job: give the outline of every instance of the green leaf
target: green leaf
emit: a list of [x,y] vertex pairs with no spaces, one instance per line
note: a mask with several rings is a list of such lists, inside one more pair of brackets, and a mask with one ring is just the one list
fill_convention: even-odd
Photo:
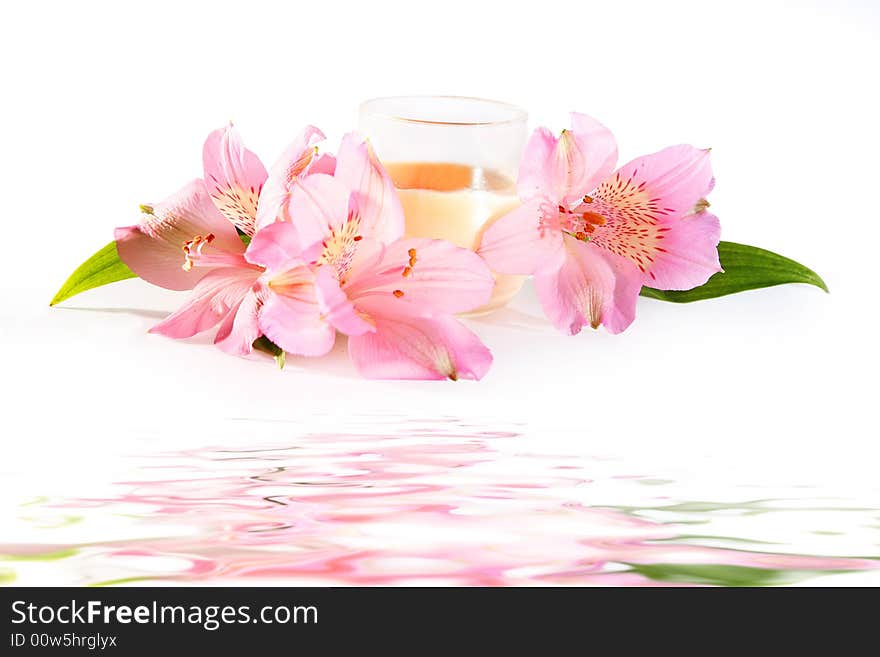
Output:
[[253,348],[273,356],[280,370],[284,368],[286,353],[278,346],[268,338],[266,336],[262,336],[253,342]]
[[718,297],[744,291],[791,283],[804,283],[816,286],[827,292],[828,288],[820,276],[810,269],[793,260],[767,250],[752,246],[729,242],[720,242],[718,246],[719,256],[724,272],[713,275],[704,285],[685,291],[665,291],[647,287],[642,287],[641,296],[672,302],[683,303]]
[[95,253],[75,270],[50,302],[51,307],[82,292],[114,282],[136,277],[135,273],[119,258],[115,242],[111,242]]

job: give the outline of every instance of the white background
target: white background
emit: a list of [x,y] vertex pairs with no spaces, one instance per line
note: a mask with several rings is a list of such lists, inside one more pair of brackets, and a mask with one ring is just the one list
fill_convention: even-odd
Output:
[[[77,484],[75,465],[130,439],[209,440],[211,427],[227,418],[344,417],[365,411],[524,423],[537,443],[551,429],[565,433],[570,448],[680,465],[699,455],[709,477],[874,489],[879,451],[876,423],[878,208],[877,72],[880,13],[874,2],[554,2],[229,2],[184,3],[7,2],[0,22],[2,215],[5,235],[2,262],[2,461],[25,464],[30,456],[66,465],[58,487]],[[159,200],[201,172],[201,143],[208,132],[233,118],[250,147],[269,164],[306,122],[326,131],[330,147],[355,124],[357,103],[373,96],[415,93],[471,95],[505,100],[528,108],[532,124],[563,128],[570,109],[593,114],[616,132],[623,160],[681,141],[712,148],[717,185],[710,199],[723,227],[723,238],[762,246],[799,260],[824,275],[832,294],[803,286],[785,286],[681,307],[640,299],[637,322],[620,337],[589,331],[571,339],[555,333],[542,319],[528,287],[509,310],[471,324],[495,353],[495,366],[481,383],[383,383],[357,380],[341,349],[323,360],[290,361],[280,374],[270,363],[230,358],[201,338],[178,344],[145,331],[184,298],[133,280],[82,295],[51,311],[47,302],[73,268],[111,237],[114,226],[134,223],[139,203]]]

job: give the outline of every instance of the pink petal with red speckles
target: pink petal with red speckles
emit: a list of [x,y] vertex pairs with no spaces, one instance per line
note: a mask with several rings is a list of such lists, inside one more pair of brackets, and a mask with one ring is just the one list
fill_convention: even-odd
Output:
[[641,270],[644,284],[663,289],[689,289],[706,282],[710,276],[721,270],[716,247],[721,235],[717,218],[705,212],[694,214],[695,205],[711,190],[713,180],[708,151],[683,145],[671,147],[657,153],[639,158],[625,165],[593,192],[592,202],[583,203],[574,210],[575,214],[584,213],[594,224],[588,227],[591,242],[608,252],[627,258]]
[[220,212],[245,234],[250,235],[254,234],[258,202],[262,188],[268,174],[263,164],[255,154],[245,148],[237,131],[231,124],[211,133],[206,140],[203,147],[203,161],[205,182],[209,193]]

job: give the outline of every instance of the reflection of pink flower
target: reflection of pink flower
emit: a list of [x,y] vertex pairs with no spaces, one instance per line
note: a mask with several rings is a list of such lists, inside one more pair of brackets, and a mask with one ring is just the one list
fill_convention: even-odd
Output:
[[[496,451],[498,434],[452,425],[438,431],[420,421],[416,426],[397,425],[393,436],[337,433],[301,435],[294,445],[274,443],[177,452],[165,458],[106,497],[65,501],[58,505],[100,528],[100,540],[87,544],[87,558],[52,562],[75,571],[78,581],[138,576],[185,583],[284,582],[301,585],[567,585],[648,585],[744,583],[743,576],[757,583],[784,583],[831,571],[869,571],[880,565],[870,559],[761,552],[723,546],[738,541],[717,536],[711,545],[702,545],[714,532],[702,538],[681,536],[689,527],[687,520],[708,520],[718,517],[706,509],[685,514],[680,523],[646,518],[638,511],[592,506],[597,488],[583,485],[595,472],[595,464],[573,454],[555,456]],[[2,554],[42,554],[82,546],[84,533],[80,525],[74,545],[1,546]],[[136,517],[140,527],[136,536],[105,534],[109,517],[126,525]],[[671,499],[641,509],[662,516]]]
[[479,252],[494,271],[515,274],[534,274],[535,286],[544,311],[559,329],[572,335],[588,324],[595,328],[601,324],[614,334],[623,330],[634,320],[636,299],[643,284],[662,289],[682,290],[704,284],[712,274],[721,271],[717,252],[720,230],[717,218],[705,211],[704,197],[714,184],[707,151],[682,144],[636,159],[614,171],[617,154],[615,139],[606,128],[586,115],[572,114],[572,128],[556,138],[545,128],[538,128],[528,142],[518,177],[518,192],[524,204],[486,229]]
[[[420,379],[481,378],[491,364],[491,355],[478,338],[450,315],[477,307],[488,300],[493,284],[492,274],[477,255],[444,241],[424,239],[402,240],[402,212],[390,181],[366,146],[349,135],[340,150],[335,177],[315,173],[299,183],[290,195],[288,212],[296,220],[276,222],[258,231],[245,257],[267,269],[262,306],[256,324],[263,333],[288,353],[320,356],[332,348],[337,330],[349,336],[349,352],[357,369],[366,377]],[[349,156],[360,162],[348,169]]]

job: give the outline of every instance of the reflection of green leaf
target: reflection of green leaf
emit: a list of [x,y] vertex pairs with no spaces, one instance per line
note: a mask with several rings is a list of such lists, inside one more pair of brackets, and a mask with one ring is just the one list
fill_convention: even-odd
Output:
[[793,260],[772,252],[757,247],[729,242],[719,242],[718,251],[723,271],[712,276],[704,285],[685,291],[666,291],[645,287],[641,291],[641,296],[672,302],[683,303],[718,297],[744,291],[791,283],[803,283],[813,285],[827,292],[828,288],[820,276],[810,269]]
[[790,584],[821,574],[831,574],[843,571],[786,570],[717,564],[628,564],[633,571],[655,581],[736,587],[741,586],[768,586]]
[[118,585],[131,583],[151,580],[155,578],[148,576],[133,576],[131,577],[126,577],[92,583],[87,585],[89,587],[102,587]]
[[49,498],[45,496],[39,496],[27,502],[21,503],[20,506],[24,507],[28,506],[37,505],[43,504],[49,500]]
[[672,542],[676,543],[684,541],[695,544],[699,541],[710,541],[728,543],[732,542],[737,543],[767,545],[779,545],[779,542],[720,535],[706,534],[677,534],[677,535],[664,538],[658,538],[652,539],[652,542]]
[[84,291],[114,282],[136,277],[135,273],[119,258],[115,241],[109,243],[90,257],[75,270],[57,293],[49,304],[53,306]]
[[38,554],[0,554],[0,560],[11,561],[50,561],[68,558],[78,554],[78,550],[74,549],[66,549],[57,551]]
[[21,519],[32,524],[41,529],[56,529],[69,526],[80,523],[84,520],[84,516],[71,515],[47,518],[22,516]]

